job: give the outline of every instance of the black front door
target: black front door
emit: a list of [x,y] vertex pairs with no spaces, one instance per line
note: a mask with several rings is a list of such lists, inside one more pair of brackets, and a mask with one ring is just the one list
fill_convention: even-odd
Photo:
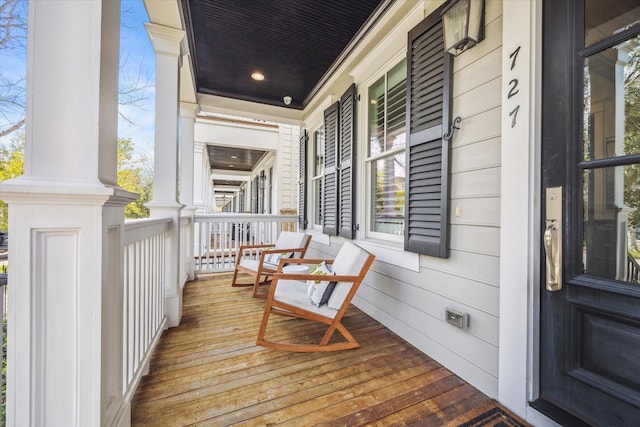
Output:
[[[640,279],[638,270],[640,252],[640,0],[544,0],[543,7],[542,123],[542,234],[540,360],[540,398],[533,405],[565,425],[640,426]],[[546,211],[554,199],[560,201],[560,214]]]

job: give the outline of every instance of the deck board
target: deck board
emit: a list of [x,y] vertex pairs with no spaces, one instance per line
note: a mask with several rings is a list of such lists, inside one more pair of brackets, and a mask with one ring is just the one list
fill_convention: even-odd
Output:
[[[165,331],[151,360],[149,374],[143,378],[132,400],[132,425],[209,426],[241,425],[245,426],[362,425],[457,425],[469,413],[485,405],[493,405],[491,399],[474,388],[353,306],[346,313],[343,323],[362,345],[357,349],[326,353],[294,353],[259,347],[255,343],[265,300],[252,298],[250,289],[230,286],[232,274],[219,272],[189,283],[185,286],[183,316],[180,326]],[[272,315],[267,336],[278,339],[313,340],[322,336],[325,327],[304,320]]]

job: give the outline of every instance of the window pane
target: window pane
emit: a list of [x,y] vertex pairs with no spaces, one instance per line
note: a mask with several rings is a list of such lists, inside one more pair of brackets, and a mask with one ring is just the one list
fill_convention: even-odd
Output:
[[324,146],[324,139],[323,130],[318,130],[314,132],[314,161],[313,176],[320,176],[323,174],[325,149]]
[[406,107],[406,60],[403,61],[397,65],[388,73],[387,89],[387,113],[386,150],[405,146]]
[[636,37],[611,49],[606,50],[585,59],[584,76],[584,159],[589,160],[620,156],[640,153],[640,37]]
[[637,283],[639,278],[637,266],[640,261],[640,253],[638,245],[640,245],[640,164],[595,169],[584,171],[584,210],[583,265],[585,273],[599,277]]
[[376,161],[372,166],[374,187],[373,204],[372,227],[373,231],[393,234],[402,236],[404,229],[405,180],[405,154],[401,153],[396,155]]
[[382,153],[384,150],[384,111],[385,105],[384,92],[384,76],[370,87],[368,96],[369,102],[368,121],[369,119],[369,155],[374,155]]
[[596,42],[604,39],[622,30],[640,22],[640,5],[636,3],[634,8],[630,2],[625,5],[622,2],[618,5],[609,1],[597,0],[585,0],[585,46],[588,46]]

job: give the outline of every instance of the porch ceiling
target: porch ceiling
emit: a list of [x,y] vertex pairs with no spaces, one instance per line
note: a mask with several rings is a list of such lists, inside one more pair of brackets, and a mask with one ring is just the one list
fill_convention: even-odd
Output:
[[[303,109],[333,64],[378,7],[394,0],[363,0],[355,1],[333,0],[280,0],[270,1],[248,0],[181,0],[185,19],[187,35],[194,68],[196,92],[285,107],[282,97],[289,96],[293,99],[288,108]],[[260,71],[265,77],[263,81],[252,80],[251,73]]]

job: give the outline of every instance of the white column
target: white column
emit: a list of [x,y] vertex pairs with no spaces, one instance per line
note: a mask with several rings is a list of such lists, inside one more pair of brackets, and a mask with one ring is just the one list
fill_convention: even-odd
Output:
[[187,207],[185,209],[193,210],[194,200],[194,166],[195,162],[194,147],[194,132],[195,118],[198,108],[197,104],[181,102],[180,107],[181,131],[181,159],[180,202]]
[[201,142],[194,142],[193,160],[194,164],[193,187],[193,203],[196,208],[196,212],[203,213],[205,212],[205,205],[206,195],[205,191],[206,185],[206,181],[208,177],[208,171],[206,171],[207,148],[205,144]]
[[25,173],[21,177],[2,183],[0,197],[9,203],[9,232],[12,236],[9,284],[7,426],[57,425],[75,426],[128,425],[129,405],[124,399],[122,382],[123,302],[121,255],[125,205],[135,196],[116,187],[118,69],[120,1],[29,2]]
[[185,207],[181,215],[191,217],[191,224],[188,237],[188,241],[185,244],[186,253],[183,258],[186,264],[188,280],[192,280],[195,278],[194,245],[193,232],[194,234],[194,215],[196,208],[194,204],[194,132],[195,118],[198,108],[197,104],[181,102],[180,107],[181,129],[181,145],[180,190],[180,201]]
[[179,326],[182,312],[182,291],[179,274],[180,253],[180,212],[183,206],[178,202],[178,143],[179,79],[181,44],[185,31],[150,23],[144,23],[156,55],[156,74],[154,168],[153,200],[148,204],[152,217],[170,217],[174,221],[167,234],[167,252],[165,256],[165,307],[168,327]]

